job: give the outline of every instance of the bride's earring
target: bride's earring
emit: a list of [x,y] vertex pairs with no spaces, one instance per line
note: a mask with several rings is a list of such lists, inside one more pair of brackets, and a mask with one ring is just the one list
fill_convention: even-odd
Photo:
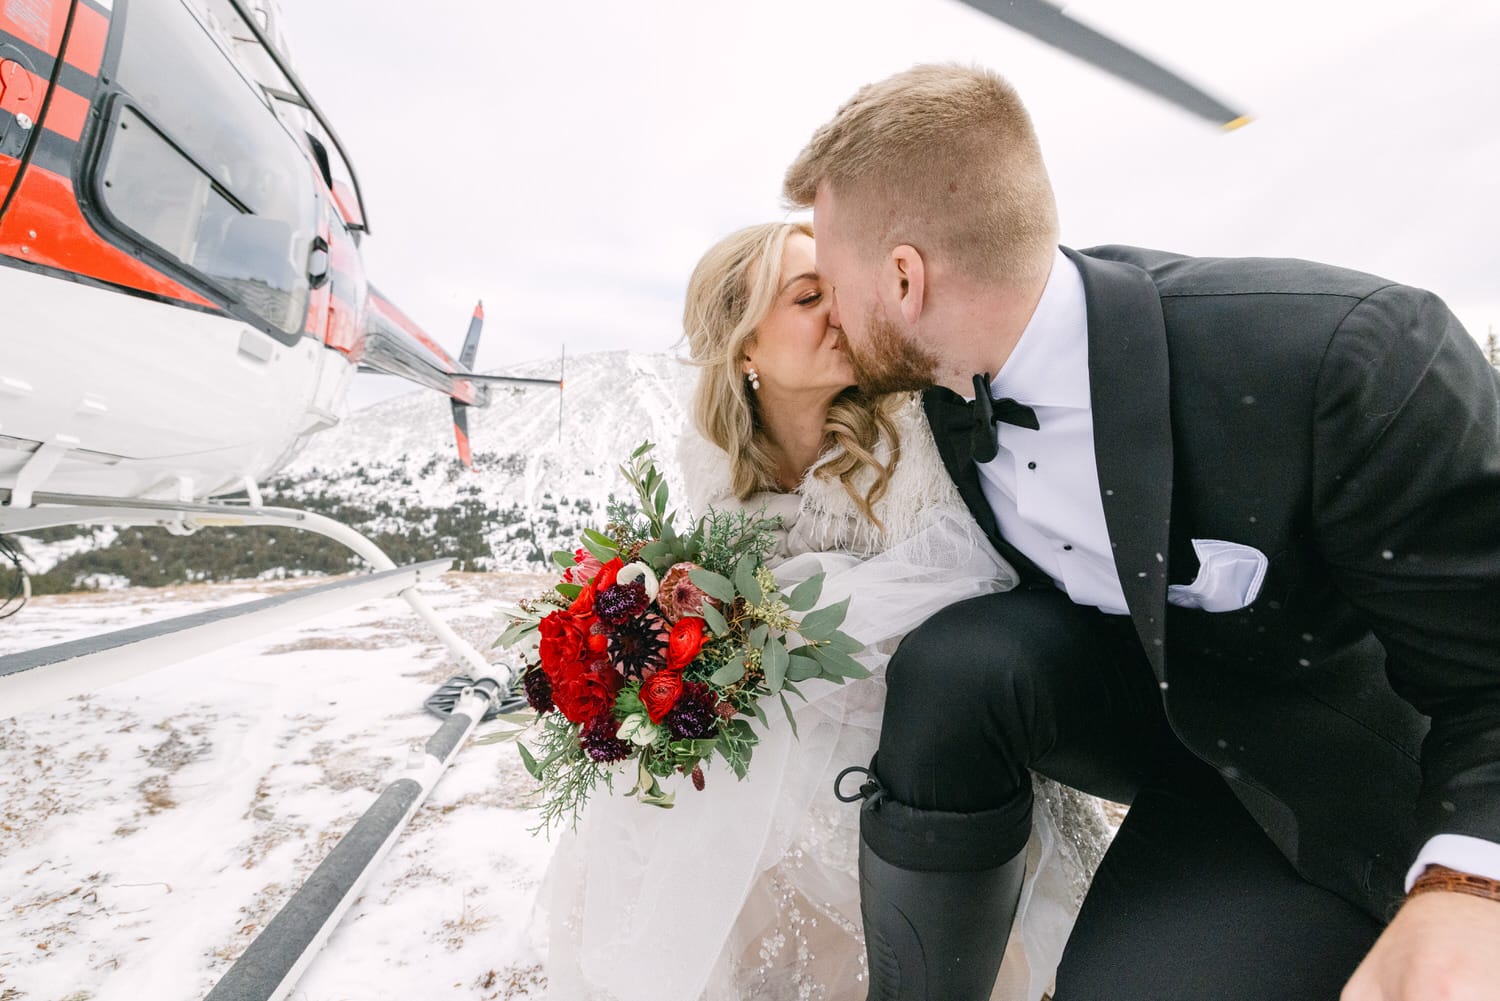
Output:
[[752,390],[758,391],[760,388],[760,382],[758,373],[753,366],[748,369],[746,376]]

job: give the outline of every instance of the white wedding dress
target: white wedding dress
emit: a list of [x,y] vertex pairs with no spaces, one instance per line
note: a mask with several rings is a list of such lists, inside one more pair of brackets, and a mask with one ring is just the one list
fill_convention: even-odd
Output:
[[[535,928],[547,953],[548,997],[560,1001],[864,1001],[867,989],[857,873],[859,803],[840,803],[833,795],[834,777],[847,765],[867,765],[877,746],[884,698],[883,667],[902,636],[934,612],[955,601],[1012,587],[1016,579],[967,514],[942,465],[915,400],[899,413],[902,454],[886,495],[876,507],[886,532],[864,519],[839,483],[807,475],[797,495],[766,494],[741,503],[729,493],[727,455],[689,431],[679,452],[693,512],[742,504],[781,515],[788,529],[781,539],[776,574],[786,584],[825,571],[821,605],[853,595],[843,629],[867,646],[859,657],[873,677],[845,684],[802,682],[807,704],[789,695],[799,732],[795,738],[778,703],[767,706],[770,731],[763,734],[743,782],[716,760],[701,794],[680,780],[674,809],[658,809],[622,795],[635,776],[622,774],[613,795],[596,791],[575,830],[562,833],[541,891]],[[1039,778],[1026,886],[993,1001],[1035,1001],[1048,989],[1087,883],[1108,842],[1108,829],[1095,801]]]

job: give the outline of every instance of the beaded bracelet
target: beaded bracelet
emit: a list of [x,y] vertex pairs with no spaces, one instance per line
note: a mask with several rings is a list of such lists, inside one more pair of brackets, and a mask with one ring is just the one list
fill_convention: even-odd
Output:
[[1429,865],[1415,882],[1409,892],[1408,897],[1431,891],[1443,891],[1464,893],[1500,902],[1500,881],[1462,872],[1440,865]]

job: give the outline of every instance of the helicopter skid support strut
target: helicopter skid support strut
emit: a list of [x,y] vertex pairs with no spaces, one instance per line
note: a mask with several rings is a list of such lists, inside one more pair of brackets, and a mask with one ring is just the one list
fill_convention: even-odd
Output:
[[22,532],[60,525],[87,524],[164,528],[180,535],[211,527],[280,527],[312,532],[340,542],[373,566],[375,574],[316,585],[293,593],[182,619],[0,658],[0,715],[11,716],[52,700],[80,694],[264,632],[268,629],[376,598],[397,593],[455,656],[465,663],[471,678],[493,676],[496,668],[440,618],[415,585],[420,579],[432,579],[452,565],[447,559],[400,568],[369,539],[345,525],[315,513],[288,508],[212,503],[135,502],[83,496],[37,493],[28,507],[0,506],[0,533]]

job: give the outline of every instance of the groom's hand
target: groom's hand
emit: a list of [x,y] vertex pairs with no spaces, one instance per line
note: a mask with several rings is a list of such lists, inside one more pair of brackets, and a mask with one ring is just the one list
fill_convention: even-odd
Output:
[[1427,892],[1408,898],[1341,993],[1340,1001],[1500,1001],[1500,902],[1456,892]]

